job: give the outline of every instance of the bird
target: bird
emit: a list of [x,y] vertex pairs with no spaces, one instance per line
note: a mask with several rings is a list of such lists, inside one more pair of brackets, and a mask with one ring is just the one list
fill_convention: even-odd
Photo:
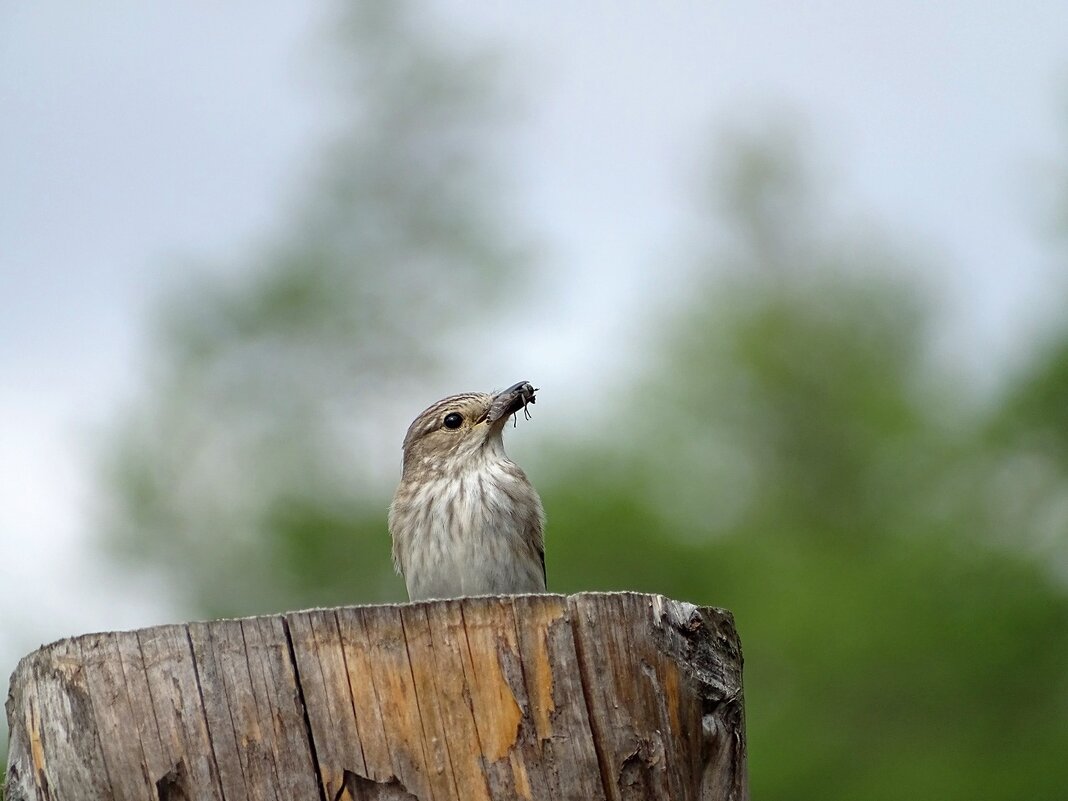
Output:
[[402,476],[390,506],[388,518],[394,567],[403,578],[411,601],[479,595],[538,593],[546,591],[543,532],[545,520],[541,499],[521,467],[509,458],[504,449],[503,430],[509,418],[521,411],[529,418],[528,404],[534,404],[537,389],[524,380],[498,393],[465,393],[449,396],[427,407],[411,424],[403,441]]

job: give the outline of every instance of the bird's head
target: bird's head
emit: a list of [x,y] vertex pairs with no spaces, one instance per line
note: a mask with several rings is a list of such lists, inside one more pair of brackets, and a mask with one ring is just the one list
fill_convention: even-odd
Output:
[[405,476],[412,472],[448,472],[462,467],[491,447],[502,443],[501,433],[509,416],[522,410],[535,401],[536,388],[526,381],[517,383],[500,393],[464,393],[445,398],[428,407],[413,421],[406,434],[403,444]]

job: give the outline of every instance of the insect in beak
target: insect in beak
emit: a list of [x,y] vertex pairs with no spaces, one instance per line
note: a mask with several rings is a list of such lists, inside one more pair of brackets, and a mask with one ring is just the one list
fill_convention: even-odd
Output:
[[518,383],[499,393],[494,397],[486,416],[488,422],[492,423],[510,414],[514,417],[514,424],[517,424],[517,413],[522,410],[526,419],[530,419],[528,405],[535,403],[535,393],[539,390],[526,381]]

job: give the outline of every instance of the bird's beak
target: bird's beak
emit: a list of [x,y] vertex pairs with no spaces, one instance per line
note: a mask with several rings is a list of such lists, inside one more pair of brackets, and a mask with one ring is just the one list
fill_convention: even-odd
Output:
[[527,405],[535,403],[535,394],[538,390],[528,382],[522,381],[497,394],[492,401],[486,415],[486,421],[491,424],[503,419],[512,414],[525,409]]

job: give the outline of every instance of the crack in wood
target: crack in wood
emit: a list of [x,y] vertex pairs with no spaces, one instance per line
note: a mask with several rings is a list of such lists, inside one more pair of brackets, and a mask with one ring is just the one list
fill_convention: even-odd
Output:
[[188,787],[188,776],[184,761],[179,760],[174,767],[155,782],[156,791],[159,801],[191,801],[192,795]]
[[[207,708],[189,627],[189,625],[179,627],[184,631],[188,655],[191,663],[194,683],[199,701],[199,711],[201,716],[208,745],[211,752],[208,770],[217,784],[219,798],[223,798],[223,794],[218,759],[215,750],[215,745],[207,719]],[[183,697],[179,680],[176,674],[172,674],[171,681],[176,697]],[[181,717],[180,710],[177,716]]]
[[376,781],[347,769],[344,772],[343,784],[333,801],[422,801],[419,797],[408,791],[406,787],[395,777],[391,776],[383,780]]
[[313,732],[310,721],[298,664],[296,658],[291,634],[288,622],[283,615],[281,622],[295,681],[297,700],[302,717],[315,775],[317,789],[321,801],[327,801]]
[[602,736],[596,721],[590,678],[586,667],[590,658],[586,650],[585,638],[579,622],[580,612],[574,598],[568,598],[568,608],[577,657],[577,669],[584,703],[589,723],[599,770],[603,797],[612,799],[614,787]]

